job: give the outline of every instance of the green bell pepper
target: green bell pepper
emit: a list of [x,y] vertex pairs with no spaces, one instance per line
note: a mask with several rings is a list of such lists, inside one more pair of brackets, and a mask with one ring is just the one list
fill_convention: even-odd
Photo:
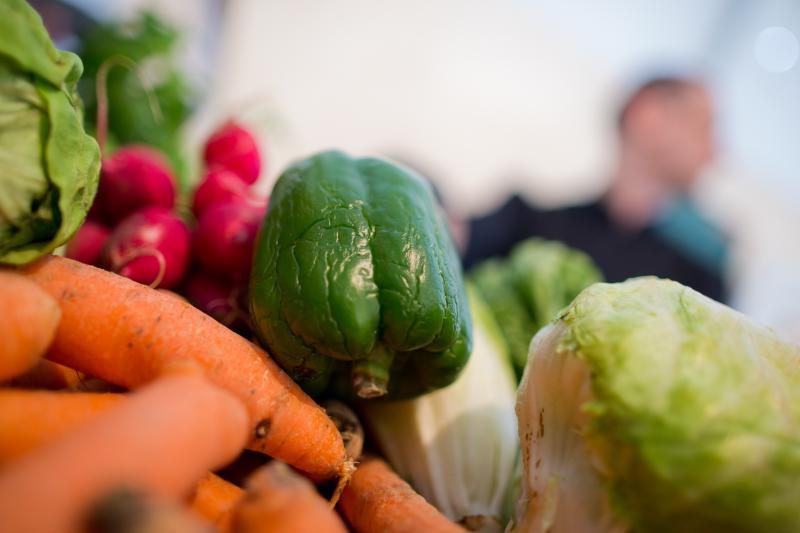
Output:
[[354,159],[339,151],[324,152],[293,164],[280,176],[272,192],[268,213],[257,241],[249,295],[255,331],[277,361],[310,395],[327,393],[365,398],[384,397],[396,399],[413,397],[452,383],[468,360],[472,342],[471,321],[464,289],[459,258],[441,213],[435,205],[429,184],[405,168],[376,158]]

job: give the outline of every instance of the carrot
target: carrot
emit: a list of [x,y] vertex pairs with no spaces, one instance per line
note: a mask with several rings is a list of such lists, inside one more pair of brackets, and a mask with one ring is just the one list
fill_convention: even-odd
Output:
[[60,257],[50,256],[26,268],[24,273],[57,299],[62,309],[62,319],[48,357],[53,360],[115,384],[130,388],[140,387],[176,365],[192,361],[201,367],[210,380],[238,396],[248,408],[251,421],[251,437],[247,447],[285,461],[319,480],[327,479],[346,472],[347,461],[342,439],[330,419],[275,363],[266,352],[233,332],[191,305],[112,273]]
[[383,460],[376,458],[366,458],[356,469],[338,504],[340,511],[355,532],[366,532],[379,531],[388,533],[415,532],[419,531],[434,532],[463,532],[464,530],[449,520],[412,489],[409,485],[393,472]]
[[244,496],[244,490],[212,473],[207,473],[198,483],[196,491],[190,501],[190,506],[193,511],[210,523],[214,525],[219,533],[229,533],[232,529],[232,514],[236,505]]
[[69,431],[94,418],[100,413],[115,405],[122,399],[122,395],[111,393],[79,393],[10,389],[0,389],[0,464],[22,455],[37,447],[52,441]]
[[194,515],[183,507],[171,502],[157,499],[145,494],[125,489],[119,489],[105,495],[87,513],[85,529],[86,533],[209,533],[214,529],[202,522]]
[[25,373],[16,377],[8,383],[11,387],[46,389],[55,390],[68,388],[78,386],[83,377],[78,371],[48,360],[43,358],[35,366]]
[[[67,432],[83,424],[122,400],[125,395],[112,393],[74,393],[4,389],[0,389],[0,464],[56,439]],[[235,504],[245,494],[242,489],[211,473],[206,473],[199,483],[191,500],[191,507],[198,514],[215,525],[221,533],[231,531],[231,512]]]
[[4,381],[26,372],[35,366],[44,354],[55,334],[61,314],[59,307],[54,299],[34,283],[14,271],[0,270],[0,309],[3,309],[3,316],[0,322],[0,381]]
[[234,530],[238,533],[256,533],[267,531],[278,533],[303,532],[312,531],[316,533],[343,533],[347,531],[339,518],[308,480],[295,473],[286,465],[278,461],[273,461],[258,470],[248,478],[246,485],[247,495],[235,509],[233,518]]
[[218,467],[235,457],[246,441],[247,417],[245,409],[235,397],[195,376],[171,376],[162,378],[111,408],[80,428],[66,434],[62,438],[29,453],[4,467],[0,474],[0,517],[5,531],[63,532],[77,530],[83,515],[91,503],[110,491],[123,487],[150,493],[159,498],[183,497],[208,469]]

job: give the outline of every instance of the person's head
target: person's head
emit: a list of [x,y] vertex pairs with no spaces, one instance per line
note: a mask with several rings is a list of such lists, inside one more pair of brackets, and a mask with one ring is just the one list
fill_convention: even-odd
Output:
[[705,165],[711,161],[714,155],[713,112],[710,94],[701,82],[687,78],[671,77],[653,78],[633,92],[621,109],[618,118],[620,141],[624,149],[636,150],[640,156],[646,159],[661,180],[672,187],[685,188],[691,184]]

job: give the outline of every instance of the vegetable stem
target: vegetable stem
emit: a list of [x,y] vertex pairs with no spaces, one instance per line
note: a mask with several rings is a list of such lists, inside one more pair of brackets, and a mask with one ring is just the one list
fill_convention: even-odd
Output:
[[352,372],[352,379],[353,387],[359,397],[365,399],[376,398],[384,395],[388,392],[389,371],[394,359],[395,353],[384,346],[379,345],[364,358],[354,362]]
[[160,124],[163,118],[159,102],[155,97],[152,87],[145,80],[135,62],[126,56],[114,55],[103,62],[98,69],[95,86],[97,102],[96,131],[96,137],[101,154],[104,154],[108,128],[108,111],[107,80],[108,72],[115,66],[123,66],[133,73],[139,81],[146,95],[150,109],[156,124]]

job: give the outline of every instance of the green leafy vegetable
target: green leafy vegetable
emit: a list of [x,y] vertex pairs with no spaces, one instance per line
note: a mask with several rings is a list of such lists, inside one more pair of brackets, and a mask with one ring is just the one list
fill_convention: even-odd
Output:
[[113,140],[120,144],[141,143],[157,147],[167,155],[182,184],[185,185],[188,170],[180,139],[181,129],[191,110],[192,94],[189,84],[177,68],[173,56],[179,37],[177,31],[155,15],[145,11],[136,20],[93,26],[81,37],[80,53],[85,66],[85,74],[81,84],[81,92],[87,102],[88,118],[94,123],[96,112],[96,80],[101,64],[113,58],[124,58],[135,63],[146,79],[157,105],[154,110],[140,79],[129,68],[116,67],[109,70],[106,84],[108,99],[108,128]]
[[514,280],[513,272],[506,260],[491,259],[483,262],[470,271],[468,278],[476,287],[481,296],[488,304],[499,326],[504,341],[511,356],[514,367],[520,375],[524,367],[530,340],[538,328],[522,294],[519,290]]
[[524,479],[516,523],[522,531],[572,532],[667,531],[800,532],[800,363],[800,347],[781,341],[772,331],[752,324],[744,316],[677,283],[653,278],[640,278],[617,284],[596,284],[582,292],[555,322],[537,334],[518,395],[517,411],[523,451]]
[[38,14],[22,0],[0,1],[0,263],[24,264],[52,251],[70,238],[85,218],[96,191],[99,173],[99,151],[95,140],[84,132],[81,103],[76,92],[76,85],[82,71],[81,61],[76,55],[58,50],[53,46]]
[[530,342],[535,332],[548,323],[586,287],[602,279],[601,273],[586,254],[568,247],[558,242],[533,238],[522,242],[513,249],[507,260],[491,259],[476,266],[469,274],[469,278],[475,285],[492,310],[510,350],[515,368],[520,376],[525,365]]

